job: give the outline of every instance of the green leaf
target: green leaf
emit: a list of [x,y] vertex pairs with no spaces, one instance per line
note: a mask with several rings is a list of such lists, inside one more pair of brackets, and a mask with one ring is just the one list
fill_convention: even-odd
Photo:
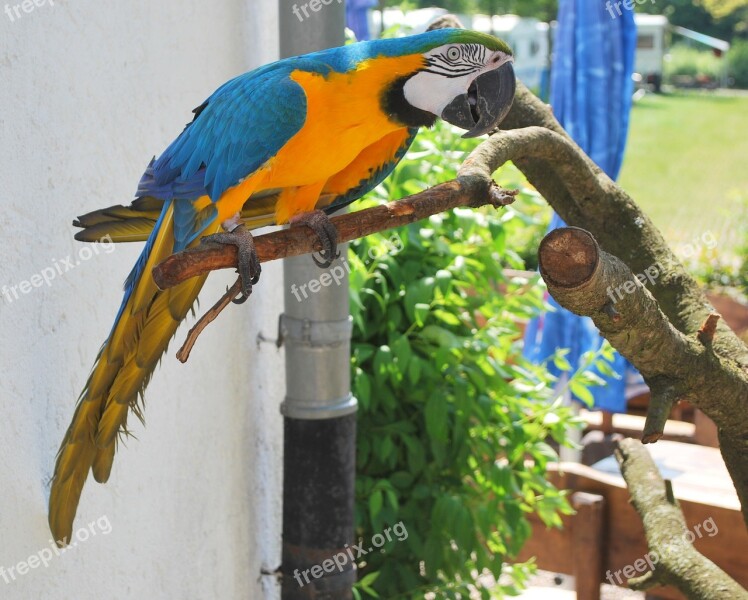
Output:
[[383,496],[381,490],[375,490],[369,497],[369,510],[370,518],[373,520],[378,516],[382,509],[383,503]]
[[460,325],[460,321],[458,317],[451,313],[441,309],[437,309],[433,313],[435,317],[447,324],[455,326]]
[[425,410],[426,429],[430,437],[439,441],[447,441],[446,433],[448,425],[447,421],[448,417],[448,408],[447,403],[443,397],[435,396],[428,400]]
[[594,398],[591,392],[585,387],[572,379],[570,382],[569,388],[573,396],[585,403],[588,407],[592,407],[594,404]]
[[421,366],[422,360],[414,356],[410,361],[408,365],[408,378],[411,384],[416,385],[420,379],[421,371]]
[[419,327],[423,327],[426,319],[428,315],[431,308],[429,304],[421,303],[417,303],[414,307],[414,318],[416,323]]
[[373,572],[366,575],[362,578],[358,582],[361,587],[367,588],[373,585],[374,582],[376,581],[380,574],[379,572]]
[[396,340],[392,345],[392,350],[397,360],[397,368],[401,373],[405,373],[412,355],[411,348],[407,336],[403,335],[396,339]]
[[459,347],[461,344],[459,338],[451,332],[441,327],[434,325],[430,325],[423,328],[419,336],[429,341],[438,346],[441,346],[447,348]]

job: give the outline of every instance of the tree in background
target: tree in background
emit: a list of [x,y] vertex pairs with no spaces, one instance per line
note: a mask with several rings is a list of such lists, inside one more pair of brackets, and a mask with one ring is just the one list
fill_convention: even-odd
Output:
[[748,32],[748,0],[704,0],[700,3],[695,3],[690,0],[669,0],[668,2],[646,3],[639,5],[641,12],[653,14],[662,14],[668,17],[671,23],[722,39],[730,40],[737,36],[746,36]]
[[[665,14],[673,24],[692,29],[722,39],[730,40],[736,37],[748,37],[748,0],[703,0],[699,3],[695,3],[691,0],[677,0],[659,1],[655,3],[645,2],[637,5],[637,11],[653,14]],[[556,17],[558,6],[558,0],[380,0],[380,8],[400,6],[406,9],[433,7],[440,7],[456,13],[511,14],[527,17],[534,17],[544,21],[553,21]]]

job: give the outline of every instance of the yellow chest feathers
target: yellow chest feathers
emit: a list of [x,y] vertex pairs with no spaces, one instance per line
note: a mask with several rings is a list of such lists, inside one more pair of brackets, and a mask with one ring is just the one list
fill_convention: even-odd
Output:
[[[382,110],[381,99],[384,92],[396,80],[422,67],[424,63],[421,54],[403,57],[382,57],[362,62],[356,70],[346,73],[331,72],[327,76],[297,70],[289,76],[304,89],[307,103],[306,123],[269,164],[274,186],[301,185],[333,176],[354,160],[360,152],[394,131],[405,128],[402,124],[392,121]],[[286,181],[287,175],[293,174],[294,181]]]

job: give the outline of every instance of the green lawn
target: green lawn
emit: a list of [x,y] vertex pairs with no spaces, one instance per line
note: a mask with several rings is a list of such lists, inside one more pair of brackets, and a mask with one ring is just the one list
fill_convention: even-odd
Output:
[[679,95],[648,95],[636,103],[632,115],[632,123],[620,183],[649,215],[672,244],[690,243],[694,238],[713,235],[719,251],[731,251],[744,240],[748,222],[748,96],[721,96],[696,93]]

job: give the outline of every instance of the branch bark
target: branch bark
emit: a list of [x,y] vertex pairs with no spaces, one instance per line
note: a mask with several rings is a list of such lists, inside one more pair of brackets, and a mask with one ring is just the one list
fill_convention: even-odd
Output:
[[[338,242],[342,243],[388,229],[402,226],[460,206],[478,207],[489,204],[496,207],[512,203],[517,192],[498,188],[489,175],[485,177],[467,176],[439,185],[398,201],[352,213],[348,213],[331,219],[338,232]],[[237,267],[237,249],[233,246],[211,243],[206,243],[168,257],[153,269],[154,280],[161,290],[173,287],[186,280],[218,269],[233,268]],[[254,241],[260,263],[310,253],[322,249],[315,234],[309,228],[298,226],[255,237]]]
[[641,443],[632,439],[624,439],[617,445],[616,456],[631,495],[632,503],[642,519],[649,549],[648,562],[656,565],[653,570],[640,577],[628,581],[629,586],[636,590],[643,590],[660,585],[673,585],[691,600],[736,600],[748,598],[748,593],[736,582],[712,562],[697,551],[688,541],[689,531],[683,515],[673,495],[669,482],[664,481],[651,457]]
[[[522,130],[533,126],[545,129],[547,133],[539,134],[538,145],[559,145],[555,135],[565,139],[565,145],[574,148],[574,152],[541,156],[540,151],[516,156],[514,162],[566,223],[589,230],[604,250],[618,257],[635,273],[643,273],[653,266],[659,266],[662,271],[651,291],[661,310],[675,329],[688,336],[694,335],[714,310],[698,285],[688,274],[647,215],[643,213],[629,195],[619,187],[583,153],[558,123],[549,107],[518,82],[514,105],[501,126],[507,130]],[[744,396],[712,417],[718,427],[721,452],[739,495],[745,521],[748,526],[748,396]],[[713,351],[740,371],[742,383],[748,383],[748,348],[721,319],[716,325],[712,345]],[[473,153],[497,168],[505,153],[499,136],[492,136]],[[717,406],[724,391],[715,385],[706,396],[694,401],[699,408],[704,402]]]
[[[717,321],[713,316],[708,316],[702,329],[689,336],[675,328],[644,284],[656,285],[660,269],[651,266],[637,276],[618,258],[600,249],[594,237],[583,229],[571,227],[553,230],[542,240],[539,251],[540,272],[552,296],[564,307],[576,314],[591,317],[603,336],[640,371],[651,390],[651,398],[643,438],[644,442],[655,442],[660,436],[674,402],[685,399],[696,405],[721,426],[723,435],[732,439],[744,437],[748,424],[746,405],[748,382],[745,372],[732,360],[716,353],[708,332],[715,333]],[[736,486],[745,513],[745,491]]]
[[[651,334],[631,342],[627,329],[639,308],[632,306],[624,316],[618,303],[614,306],[605,302],[590,308],[607,326],[616,327],[611,343],[637,366],[642,365],[655,395],[646,431],[646,441],[655,441],[673,402],[685,396],[712,418],[719,429],[720,449],[737,490],[747,525],[748,519],[748,348],[721,320],[708,323],[701,334],[706,344],[699,344],[694,337],[714,311],[695,281],[690,277],[653,224],[626,193],[608,178],[576,145],[555,120],[549,107],[518,82],[514,105],[502,125],[506,129],[489,137],[465,161],[456,180],[388,205],[333,218],[343,241],[402,225],[457,206],[473,206],[498,200],[491,174],[507,161],[513,161],[567,223],[588,230],[604,250],[619,258],[632,272],[641,274],[657,266],[658,278],[641,307],[667,336],[660,342]],[[158,285],[165,288],[207,271],[236,266],[234,248],[205,246],[169,258],[153,271]],[[261,261],[317,251],[316,238],[307,228],[298,227],[255,238]],[[706,371],[685,373],[680,362],[685,356],[692,367]],[[650,347],[674,350],[676,354],[655,356]],[[640,327],[631,332],[646,333]]]

